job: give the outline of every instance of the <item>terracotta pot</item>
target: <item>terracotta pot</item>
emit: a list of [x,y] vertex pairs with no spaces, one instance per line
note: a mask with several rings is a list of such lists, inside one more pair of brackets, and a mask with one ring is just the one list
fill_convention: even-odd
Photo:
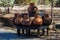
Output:
[[38,25],[42,25],[43,21],[42,18],[34,18],[33,23],[34,24]]
[[43,20],[44,22],[44,24],[49,25],[51,24],[52,20],[50,15],[46,16],[45,16]]
[[23,19],[22,23],[20,24],[25,25],[31,25],[31,23],[30,19]]
[[21,23],[23,19],[21,18],[16,18],[15,21],[16,25],[17,24]]

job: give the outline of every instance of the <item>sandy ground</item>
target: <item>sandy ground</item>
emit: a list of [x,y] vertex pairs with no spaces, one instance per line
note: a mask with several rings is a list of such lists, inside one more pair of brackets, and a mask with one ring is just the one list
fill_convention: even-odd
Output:
[[[33,36],[27,38],[26,35],[24,35],[18,36],[16,32],[16,29],[15,28],[5,27],[1,27],[0,30],[0,40],[46,40],[50,39],[48,40],[54,39],[55,40],[55,39],[59,40],[60,38],[60,31],[58,29],[57,31],[49,30],[49,34],[50,35],[46,36],[46,32],[45,30],[45,35],[43,36],[38,37],[40,38]],[[35,31],[34,35],[36,33],[36,29]],[[33,31],[32,30],[32,32],[33,32]]]

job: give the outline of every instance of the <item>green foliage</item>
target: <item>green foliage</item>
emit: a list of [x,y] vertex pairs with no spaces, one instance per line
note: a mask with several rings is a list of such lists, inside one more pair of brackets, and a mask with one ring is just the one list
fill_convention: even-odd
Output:
[[38,0],[15,0],[15,4],[20,5],[27,5],[31,3],[29,2],[33,2],[37,4]]
[[56,2],[56,6],[59,7],[60,7],[60,0],[57,0]]
[[50,5],[51,4],[49,0],[45,0],[45,4],[48,5],[49,4]]
[[29,4],[30,2],[34,2],[36,5],[38,2],[38,0],[26,0],[26,3]]
[[14,0],[0,0],[0,6],[7,7],[15,5],[14,4]]

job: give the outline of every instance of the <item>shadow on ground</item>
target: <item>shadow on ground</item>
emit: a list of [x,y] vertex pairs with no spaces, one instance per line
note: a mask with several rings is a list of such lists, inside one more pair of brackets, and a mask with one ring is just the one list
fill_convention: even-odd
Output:
[[[0,33],[0,39],[2,39],[3,40],[3,39],[7,40],[11,40],[11,39],[15,40],[20,39],[37,39],[37,37],[35,36],[26,37],[26,35],[25,34],[20,36],[17,35],[17,33]],[[38,39],[40,39],[39,37]]]

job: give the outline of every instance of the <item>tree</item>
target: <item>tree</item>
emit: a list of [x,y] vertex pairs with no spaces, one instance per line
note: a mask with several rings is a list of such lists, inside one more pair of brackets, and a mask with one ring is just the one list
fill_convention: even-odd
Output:
[[60,0],[57,0],[56,3],[56,7],[60,7]]
[[38,2],[38,0],[15,0],[15,4],[20,5],[24,5],[22,6],[30,4],[30,2],[33,2],[37,4]]
[[45,4],[47,5],[50,5],[51,4],[50,1],[52,0],[45,0]]
[[0,0],[0,7],[4,7],[6,9],[7,6],[7,11],[9,14],[9,7],[11,7],[12,8],[14,4],[14,0]]
[[15,0],[14,3],[18,5],[25,5],[30,1],[26,0]]

